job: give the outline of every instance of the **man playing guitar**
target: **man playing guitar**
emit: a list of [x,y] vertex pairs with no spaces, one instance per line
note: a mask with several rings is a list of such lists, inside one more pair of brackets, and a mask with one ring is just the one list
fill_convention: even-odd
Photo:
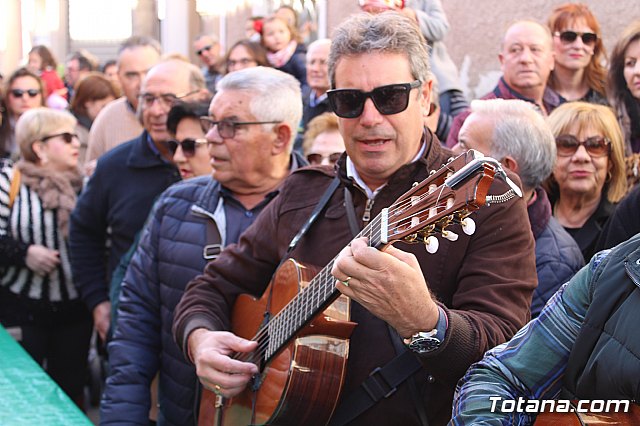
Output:
[[[525,204],[521,198],[495,197],[510,190],[504,182],[495,180],[489,192],[496,202],[470,214],[478,230],[470,236],[456,220],[439,239],[439,249],[434,253],[433,241],[426,237],[427,247],[400,242],[391,247],[375,230],[380,218],[390,229],[396,225],[385,210],[401,195],[442,167],[451,154],[423,124],[423,116],[429,112],[431,81],[426,44],[415,24],[398,13],[389,12],[378,15],[361,14],[351,17],[336,30],[328,63],[333,90],[328,92],[347,150],[334,169],[322,166],[302,169],[289,176],[276,199],[267,207],[235,246],[229,247],[190,284],[174,315],[174,336],[188,358],[195,364],[202,385],[219,396],[214,404],[203,407],[218,410],[214,420],[219,424],[331,424],[394,425],[445,424],[449,419],[455,383],[485,351],[510,338],[529,318],[529,306],[536,279],[533,238],[530,232]],[[322,302],[335,299],[319,293],[302,292],[277,314],[277,278],[271,290],[266,288],[281,262],[282,257],[291,257],[308,265],[327,266],[313,281],[341,296],[329,308]],[[286,250],[325,193],[329,194],[323,209],[290,253]],[[266,312],[238,308],[239,302],[247,294],[264,298]],[[252,314],[263,323],[255,337],[239,331]],[[294,284],[304,285],[306,268],[294,269]],[[336,354],[341,355],[346,370],[335,373]],[[323,350],[320,366],[306,363]],[[285,350],[275,343],[293,341]],[[331,402],[324,398],[328,393],[336,393]],[[310,322],[306,314],[319,312]],[[445,227],[440,221],[432,230]],[[337,188],[326,191],[336,181]]]

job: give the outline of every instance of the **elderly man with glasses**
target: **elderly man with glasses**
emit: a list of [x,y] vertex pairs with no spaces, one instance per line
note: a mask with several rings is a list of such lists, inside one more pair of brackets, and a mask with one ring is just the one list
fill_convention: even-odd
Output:
[[197,379],[193,366],[184,359],[179,346],[170,338],[173,312],[188,282],[202,272],[208,262],[218,257],[223,246],[237,242],[240,234],[275,197],[284,178],[292,171],[305,164],[303,159],[291,151],[296,126],[303,112],[299,85],[291,75],[272,69],[253,68],[231,73],[219,82],[218,92],[207,109],[198,117],[193,116],[195,110],[178,104],[170,111],[168,124],[176,138],[168,141],[176,161],[183,156],[192,158],[208,153],[213,171],[173,185],[159,197],[142,233],[140,244],[133,256],[123,282],[114,336],[108,347],[110,371],[101,405],[101,422],[117,424],[144,424],[147,420],[150,406],[149,387],[154,376],[159,372],[159,423],[167,425],[195,424],[194,408]]
[[[195,364],[200,381],[217,396],[218,414],[232,423],[390,425],[445,424],[449,418],[455,383],[486,350],[508,339],[527,321],[532,291],[536,284],[534,248],[524,201],[516,197],[472,213],[477,229],[474,235],[466,235],[458,224],[451,227],[451,240],[440,237],[440,250],[430,255],[423,245],[398,244],[379,250],[381,220],[388,217],[383,209],[444,164],[451,155],[422,123],[430,105],[431,79],[425,42],[416,26],[407,18],[393,11],[377,15],[357,14],[345,21],[333,34],[329,63],[332,88],[328,95],[347,149],[335,167],[319,166],[294,172],[286,181],[281,192],[240,239],[206,267],[204,274],[191,281],[174,315],[174,334],[185,355]],[[270,278],[286,256],[309,265],[326,266],[297,297],[297,286],[305,286],[310,273],[288,260],[268,290]],[[496,179],[490,192],[495,195],[508,192],[508,185]],[[253,299],[242,293],[263,297],[264,309],[250,308]],[[245,332],[255,320],[264,324],[256,334]],[[294,295],[290,305],[283,302],[282,291]],[[352,239],[363,226],[366,237]],[[286,286],[286,273],[294,276]]]
[[181,98],[187,100],[197,96],[204,87],[204,78],[196,66],[180,60],[169,60],[158,64],[149,71],[143,81],[139,98],[138,115],[144,129],[138,137],[111,150],[99,160],[95,171],[79,199],[71,218],[70,245],[71,264],[75,283],[83,299],[93,314],[95,326],[101,338],[105,339],[109,327],[110,309],[108,291],[111,274],[122,256],[128,249],[137,233],[142,227],[156,196],[181,178],[172,160],[172,155],[166,143],[170,136],[167,130],[167,116],[173,101]]

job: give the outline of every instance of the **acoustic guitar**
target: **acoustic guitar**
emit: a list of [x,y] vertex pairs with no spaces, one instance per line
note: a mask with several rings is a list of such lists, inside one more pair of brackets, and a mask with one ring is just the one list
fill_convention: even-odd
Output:
[[[344,379],[349,347],[349,338],[356,324],[350,321],[350,300],[335,289],[336,279],[330,274],[335,258],[316,274],[314,270],[289,259],[277,271],[261,299],[240,295],[234,306],[232,317],[232,330],[236,335],[259,342],[256,352],[236,354],[233,358],[257,364],[261,373],[254,376],[242,393],[232,398],[224,398],[204,389],[201,401],[198,424],[229,426],[256,424],[292,425],[323,425],[328,422],[336,406]],[[382,250],[391,243],[402,240],[411,243],[424,243],[431,254],[437,250],[439,235],[450,240],[456,240],[458,235],[447,229],[451,224],[461,224],[464,232],[472,234],[476,225],[468,215],[492,200],[487,194],[496,174],[506,180],[513,189],[492,201],[498,202],[521,194],[519,188],[508,179],[497,161],[471,150],[452,160],[406,193],[369,223],[357,237],[367,236],[370,245]]]

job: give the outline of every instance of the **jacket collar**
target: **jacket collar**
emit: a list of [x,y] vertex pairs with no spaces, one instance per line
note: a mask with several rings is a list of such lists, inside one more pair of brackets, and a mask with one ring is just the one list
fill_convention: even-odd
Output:
[[[525,97],[510,87],[506,82],[502,76],[492,93],[498,98],[505,99],[519,99],[536,105],[542,111],[542,106],[536,103],[533,99]],[[542,101],[547,114],[549,114],[562,103],[563,103],[561,98],[557,93],[547,86],[544,92]]]
[[[209,177],[195,178],[196,179],[207,179],[208,181],[204,190],[194,204],[196,206],[208,212],[213,213],[218,205],[220,196],[221,184],[216,180]],[[290,168],[290,172],[307,165],[306,161],[299,153],[294,151],[291,155]],[[274,192],[278,193],[282,184],[280,184]]]
[[145,129],[142,134],[137,138],[133,140],[133,145],[129,153],[126,163],[128,167],[135,168],[149,168],[161,166],[171,166],[168,162],[157,153],[153,152],[149,145],[150,136]]
[[[635,251],[631,252],[625,259],[625,266],[627,273],[637,287],[640,288],[640,246],[638,246]],[[634,239],[638,242],[638,237]]]
[[530,205],[527,208],[529,219],[533,234],[536,240],[546,227],[551,217],[552,209],[547,194],[542,188],[538,187],[535,191],[536,200]]
[[[394,191],[399,187],[406,187],[406,182],[412,179],[415,180],[418,173],[421,171],[437,170],[442,166],[439,162],[443,155],[449,154],[454,155],[449,149],[443,147],[438,139],[429,129],[425,128],[422,138],[422,142],[425,147],[423,156],[416,161],[404,165],[397,170],[390,178],[385,187]],[[344,184],[348,186],[353,186],[354,182],[347,174],[346,164],[347,155],[345,152],[336,164],[336,169],[339,177]]]

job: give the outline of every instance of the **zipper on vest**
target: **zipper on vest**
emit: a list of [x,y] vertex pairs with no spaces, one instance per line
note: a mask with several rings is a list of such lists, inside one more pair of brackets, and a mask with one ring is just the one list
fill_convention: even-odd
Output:
[[365,226],[367,225],[371,218],[371,211],[373,207],[374,201],[373,199],[368,199],[368,197],[365,205],[365,209],[363,214],[362,221],[364,222]]

